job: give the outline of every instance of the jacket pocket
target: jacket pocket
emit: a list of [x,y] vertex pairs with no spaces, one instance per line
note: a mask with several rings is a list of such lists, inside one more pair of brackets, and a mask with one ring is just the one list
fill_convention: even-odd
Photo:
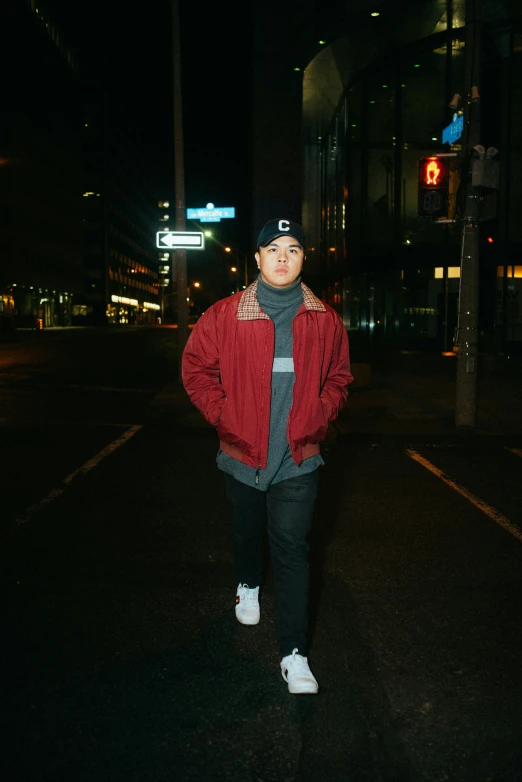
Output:
[[240,436],[240,429],[237,418],[237,415],[234,409],[230,404],[228,398],[226,398],[222,408],[221,413],[216,426],[218,437],[222,440],[230,444],[237,445],[241,442],[243,442]]
[[326,401],[320,398],[319,400],[321,405],[322,410],[326,426],[327,426],[332,418],[332,414],[331,405]]
[[292,428],[295,433],[295,445],[304,445],[310,443],[318,443],[324,439],[327,433],[328,425],[326,410],[320,398],[318,396],[310,400],[309,404],[302,406],[296,416],[295,422]]
[[219,414],[219,416],[215,425],[219,434],[220,427],[224,418],[228,401],[228,398],[225,398]]

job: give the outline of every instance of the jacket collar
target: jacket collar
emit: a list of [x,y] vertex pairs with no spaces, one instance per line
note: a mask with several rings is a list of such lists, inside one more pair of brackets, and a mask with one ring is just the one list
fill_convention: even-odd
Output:
[[[237,312],[237,320],[246,320],[270,319],[268,315],[261,309],[257,299],[257,294],[258,280],[256,279],[243,293],[240,299]],[[303,293],[303,302],[306,310],[326,312],[326,308],[322,301],[316,297],[310,289],[301,281],[301,286]]]

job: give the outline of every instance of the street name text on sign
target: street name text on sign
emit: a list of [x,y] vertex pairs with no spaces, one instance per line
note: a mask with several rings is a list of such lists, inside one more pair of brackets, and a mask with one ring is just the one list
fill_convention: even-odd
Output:
[[156,247],[163,249],[194,249],[203,250],[205,245],[204,238],[204,234],[200,232],[161,231],[156,233]]
[[206,207],[198,208],[187,208],[186,213],[187,219],[199,220],[201,222],[219,222],[225,218],[235,218],[235,207],[215,207],[213,203],[208,203]]
[[464,124],[464,118],[455,113],[451,124],[442,130],[442,143],[454,144],[462,135]]

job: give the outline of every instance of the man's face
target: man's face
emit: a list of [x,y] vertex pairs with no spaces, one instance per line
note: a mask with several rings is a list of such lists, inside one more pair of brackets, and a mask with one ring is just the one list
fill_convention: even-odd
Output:
[[255,256],[262,280],[273,287],[284,288],[291,286],[300,275],[305,257],[304,250],[295,238],[284,235],[276,238],[265,247],[260,247]]

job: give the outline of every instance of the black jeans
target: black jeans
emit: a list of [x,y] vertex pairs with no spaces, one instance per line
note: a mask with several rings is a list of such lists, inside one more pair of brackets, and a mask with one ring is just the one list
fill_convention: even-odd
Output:
[[233,535],[235,559],[238,582],[252,588],[260,586],[263,567],[262,557],[264,525],[267,526],[274,577],[274,585],[276,612],[276,631],[281,657],[291,654],[294,648],[298,648],[300,654],[307,656],[307,641],[309,582],[308,541],[317,494],[318,470],[274,484],[265,492],[244,484],[225,472],[227,495],[233,510]]

